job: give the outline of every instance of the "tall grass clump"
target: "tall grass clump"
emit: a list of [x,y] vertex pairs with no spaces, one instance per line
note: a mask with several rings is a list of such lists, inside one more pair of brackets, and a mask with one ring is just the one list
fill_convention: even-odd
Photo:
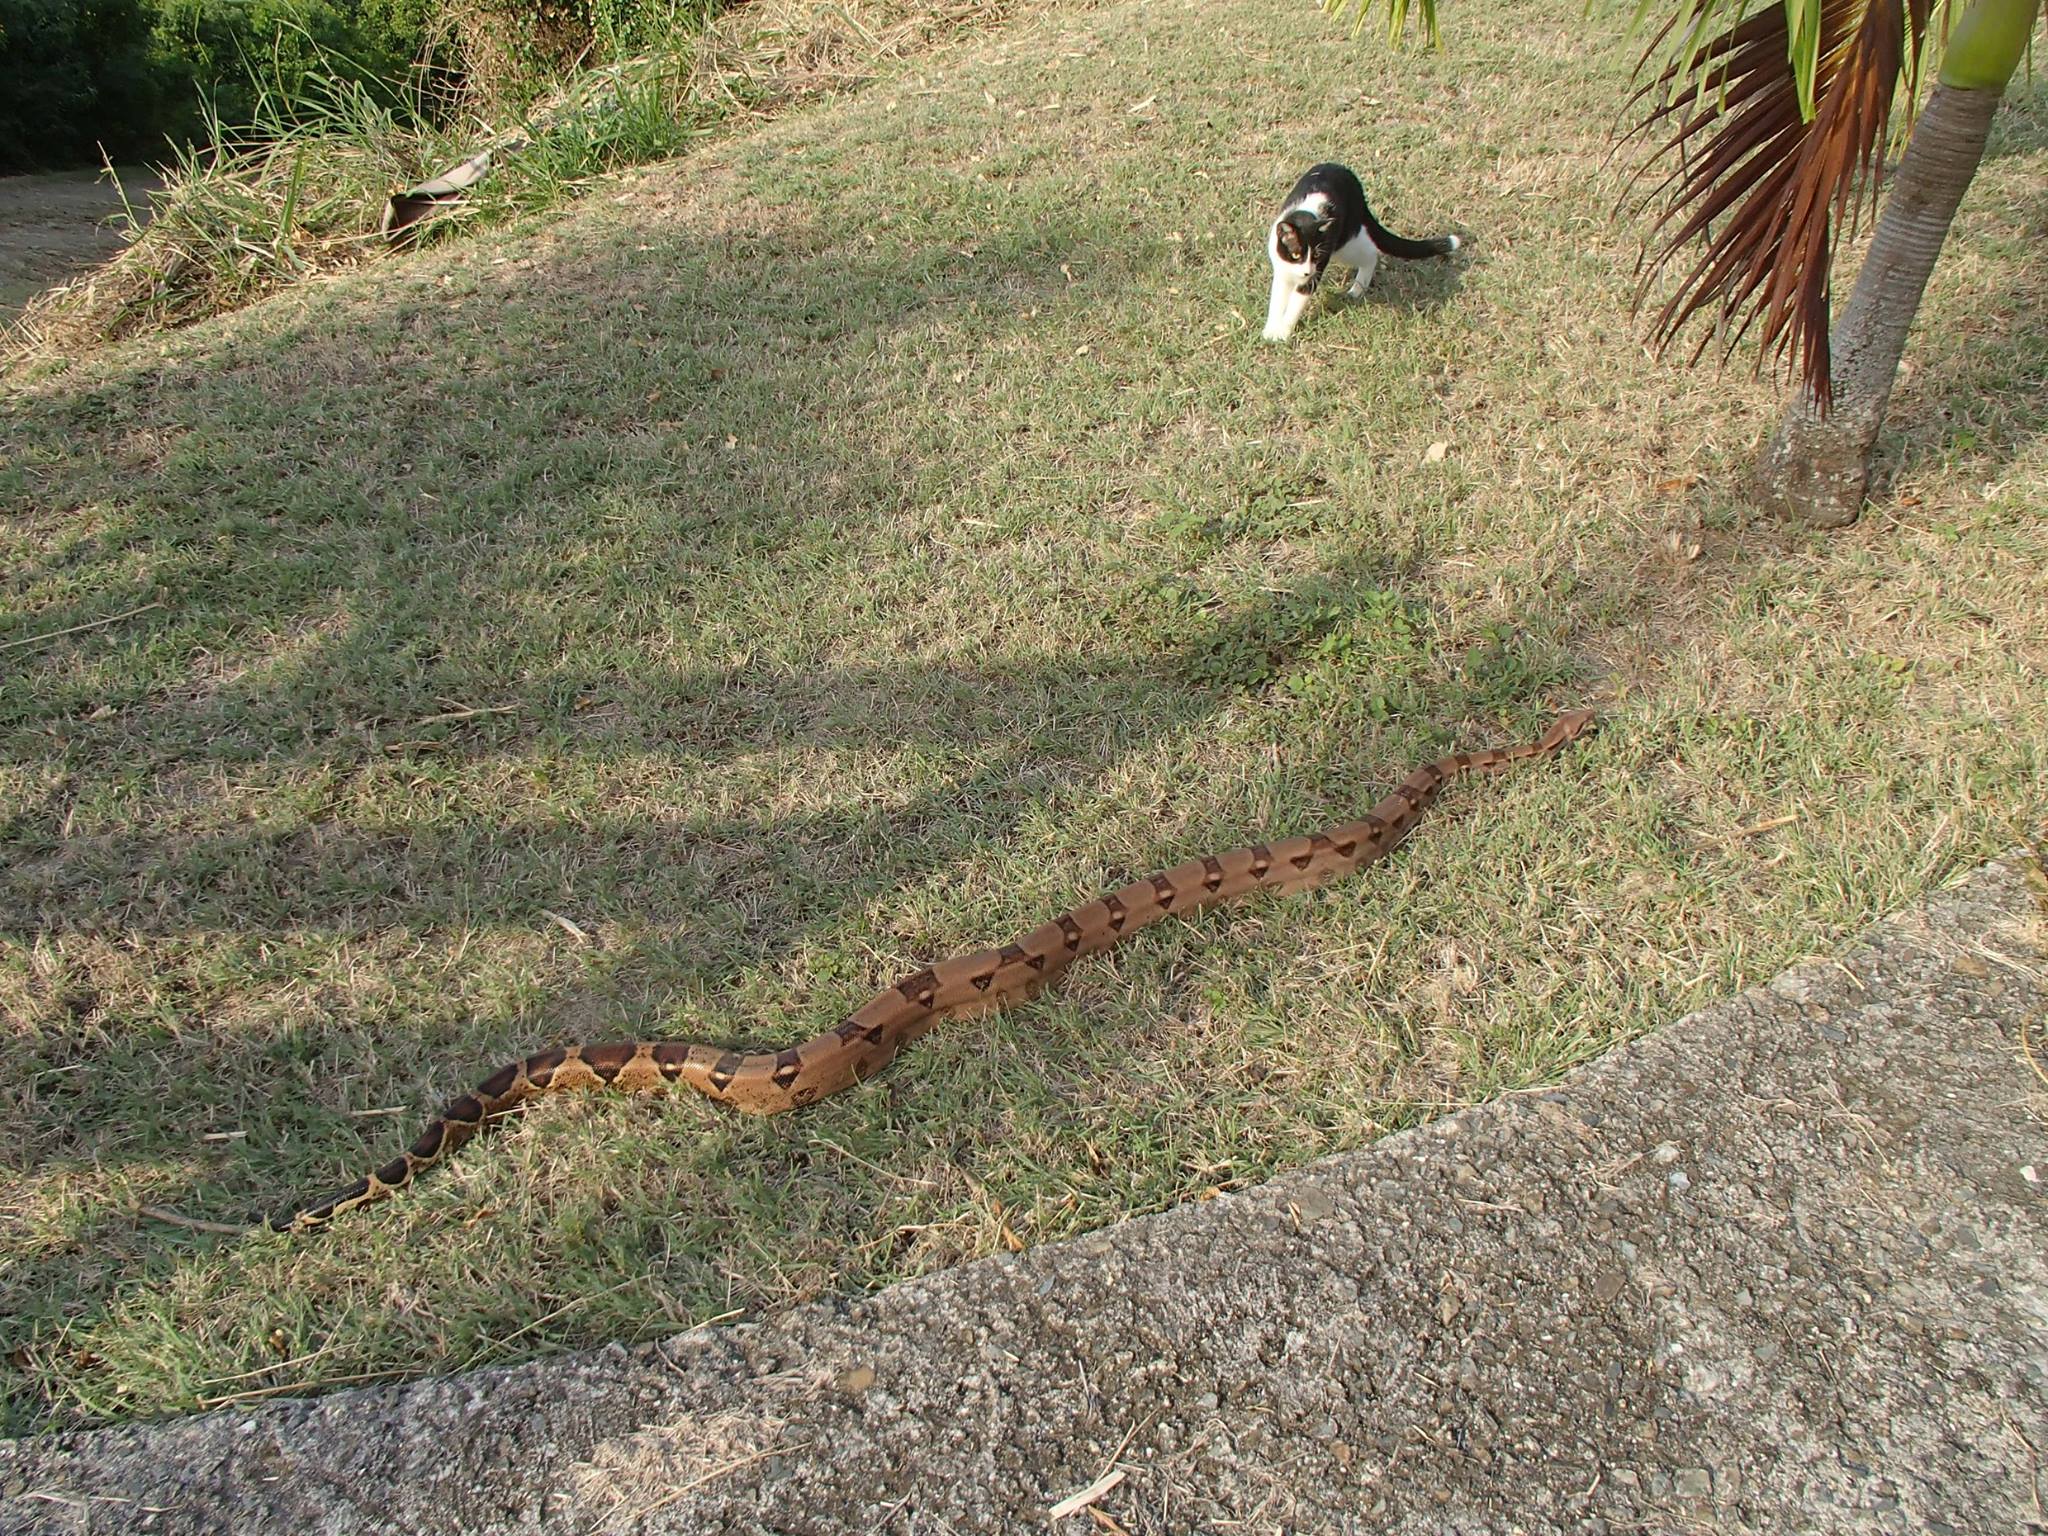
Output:
[[404,120],[361,82],[335,75],[307,75],[298,99],[288,103],[269,90],[256,93],[251,122],[231,129],[209,108],[206,146],[176,148],[149,216],[129,204],[124,215],[131,244],[103,267],[32,302],[18,324],[24,338],[59,348],[182,324],[242,306],[295,280],[350,265],[374,244],[383,201],[393,187],[406,184],[432,155],[432,138]]

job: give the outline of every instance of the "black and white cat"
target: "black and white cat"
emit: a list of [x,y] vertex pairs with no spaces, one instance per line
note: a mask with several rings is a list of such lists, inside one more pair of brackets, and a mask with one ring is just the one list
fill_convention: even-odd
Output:
[[1295,185],[1269,231],[1269,255],[1274,272],[1264,340],[1287,340],[1334,259],[1356,270],[1348,293],[1361,298],[1369,287],[1382,253],[1409,261],[1451,254],[1460,248],[1461,240],[1455,233],[1425,240],[1408,240],[1382,227],[1368,207],[1359,178],[1345,166],[1326,162],[1311,167]]

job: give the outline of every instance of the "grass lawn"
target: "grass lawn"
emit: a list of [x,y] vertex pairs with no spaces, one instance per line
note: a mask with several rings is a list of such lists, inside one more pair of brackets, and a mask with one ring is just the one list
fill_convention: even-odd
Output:
[[[1450,15],[1444,53],[1393,55],[1296,0],[1055,8],[600,194],[574,215],[392,263],[8,389],[0,480],[0,1347],[7,1428],[145,1414],[635,1337],[912,1274],[1238,1185],[1479,1098],[1533,1085],[1852,931],[2048,818],[2047,90],[2019,82],[1936,279],[1895,406],[1892,490],[1855,530],[1811,538],[1750,518],[1734,489],[1777,400],[1767,382],[1651,361],[1627,312],[1635,249],[1603,157],[1632,49],[1565,0],[1503,0]],[[691,1098],[546,1101],[409,1192],[312,1240],[222,1237],[137,1221],[141,1202],[232,1221],[321,1192],[395,1151],[432,1109],[506,1058],[560,1040],[648,1033],[781,1045],[813,1033],[916,964],[1008,937],[1128,874],[1355,813],[1423,756],[1526,737],[1576,702],[1601,702],[1602,732],[1557,761],[1454,790],[1394,861],[1323,892],[1150,929],[1025,1008],[940,1030],[874,1082],[795,1116],[750,1121]],[[1321,305],[1286,349],[1262,346],[1264,220],[1296,172],[1320,156],[1349,159],[1395,229],[1472,235],[1460,265],[1386,266],[1365,303]]]

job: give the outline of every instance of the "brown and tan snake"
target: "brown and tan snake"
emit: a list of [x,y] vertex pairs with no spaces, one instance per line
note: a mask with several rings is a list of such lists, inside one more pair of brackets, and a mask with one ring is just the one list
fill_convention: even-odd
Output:
[[1187,914],[1254,891],[1286,892],[1310,888],[1379,860],[1397,847],[1451,778],[1553,755],[1594,724],[1590,709],[1562,714],[1535,743],[1455,755],[1421,766],[1361,819],[1271,845],[1262,843],[1186,862],[1131,884],[1049,921],[1011,944],[969,953],[916,972],[886,989],[830,1031],[777,1053],[746,1054],[687,1042],[643,1041],[556,1047],[503,1067],[471,1092],[455,1100],[401,1156],[335,1194],[270,1219],[273,1229],[305,1231],[402,1188],[493,1121],[533,1096],[557,1090],[605,1087],[645,1092],[682,1082],[729,1108],[763,1116],[803,1107],[877,1074],[901,1049],[947,1018],[965,1018],[1032,996],[1082,956],[1097,953],[1170,913]]

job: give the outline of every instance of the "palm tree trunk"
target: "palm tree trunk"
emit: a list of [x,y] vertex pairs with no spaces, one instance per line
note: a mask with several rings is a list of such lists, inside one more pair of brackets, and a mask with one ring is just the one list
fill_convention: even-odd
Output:
[[1832,407],[1826,413],[1802,386],[1767,445],[1756,472],[1756,490],[1763,503],[1783,516],[1823,529],[1854,522],[1866,498],[1875,452],[1905,341],[1954,214],[1977,169],[2003,88],[1964,88],[1938,82],[1913,129],[1848,303],[1831,329]]
[[1759,499],[1792,518],[1821,528],[1843,526],[1858,517],[1867,493],[1875,450],[1906,336],[1957,208],[1981,160],[1991,122],[2006,86],[2024,56],[2042,0],[1971,0],[1949,32],[1938,81],[1909,139],[1850,300],[1832,329],[1831,368],[1832,408],[1827,414],[1803,387],[1779,424],[1757,467]]

